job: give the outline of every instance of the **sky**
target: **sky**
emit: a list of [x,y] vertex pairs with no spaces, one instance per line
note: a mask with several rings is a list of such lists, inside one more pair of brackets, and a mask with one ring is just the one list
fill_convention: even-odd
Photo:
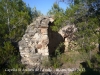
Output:
[[[49,10],[50,10],[54,3],[55,2],[57,1],[55,0],[23,0],[28,6],[28,3],[31,8],[37,7],[35,8],[40,11],[42,14],[46,15]],[[60,2],[59,5],[61,8],[66,9],[66,8],[68,5],[66,3],[62,2]]]

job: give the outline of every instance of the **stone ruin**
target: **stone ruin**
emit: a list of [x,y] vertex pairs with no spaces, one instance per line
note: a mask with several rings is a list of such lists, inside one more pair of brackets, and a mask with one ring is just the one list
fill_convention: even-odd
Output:
[[[54,22],[54,19],[50,17],[41,16],[37,18],[34,22],[29,25],[28,26],[26,30],[24,35],[23,36],[21,41],[19,41],[19,51],[21,56],[21,60],[22,64],[30,65],[31,66],[40,65],[42,60],[45,58],[47,60],[49,55],[52,55],[57,47],[59,46],[59,44],[65,41],[65,47],[64,47],[63,46],[62,51],[63,53],[65,49],[64,48],[66,48],[67,50],[69,40],[68,39],[65,34],[67,33],[66,29],[70,28],[68,27],[72,27],[74,28],[74,26],[72,25],[73,26],[68,26],[63,28],[58,32],[56,32],[52,31],[51,27],[50,26],[54,25],[53,20]],[[73,28],[73,30],[74,32],[75,30]]]

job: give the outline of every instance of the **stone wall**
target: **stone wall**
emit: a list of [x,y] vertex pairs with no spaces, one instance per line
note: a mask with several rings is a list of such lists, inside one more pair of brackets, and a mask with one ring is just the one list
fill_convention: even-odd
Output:
[[28,26],[24,35],[23,36],[21,41],[19,41],[19,49],[21,57],[21,60],[22,64],[26,64],[30,65],[34,66],[32,65],[36,65],[40,64],[40,63],[43,58],[44,57],[48,57],[49,53],[48,46],[49,42],[48,33],[48,28],[50,21],[52,24],[53,20],[53,19],[49,17],[45,17],[41,16],[42,17],[38,17],[34,22],[29,25]]
[[77,27],[76,29],[75,25],[69,25],[69,24],[65,26],[60,29],[58,33],[61,34],[62,38],[63,36],[65,48],[64,52],[70,51],[69,50],[69,46],[70,48],[70,50],[75,50],[76,45],[75,47],[76,43],[75,41],[74,41],[76,37],[75,37],[74,33],[77,31]]

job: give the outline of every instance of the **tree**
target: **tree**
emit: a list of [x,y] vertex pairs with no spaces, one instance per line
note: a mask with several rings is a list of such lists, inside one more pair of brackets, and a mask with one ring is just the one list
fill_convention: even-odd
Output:
[[16,68],[16,69],[20,67],[21,67],[19,60],[20,58],[18,48],[18,44],[17,44],[19,40],[21,40],[22,35],[25,33],[25,30],[27,26],[30,22],[29,23],[30,17],[29,12],[25,3],[21,0],[0,0],[0,31],[1,29],[0,34],[0,61],[1,59],[0,64],[0,74],[3,74],[4,72],[7,73],[3,70],[5,70],[5,68]]
[[[100,67],[100,0],[69,0],[70,2],[71,3],[69,8],[66,9],[65,15],[65,19],[69,21],[70,21],[70,23],[75,25],[77,28],[77,32],[75,34],[77,38],[75,41],[77,42],[80,47],[78,48],[79,50],[79,52],[83,53],[81,54],[87,53],[88,53],[88,54],[90,58],[88,61],[87,59],[84,61],[86,65],[84,66],[84,63],[83,65],[85,69],[87,71],[83,72],[76,72],[71,75],[75,75],[76,73],[76,75],[80,74],[85,75],[89,75],[90,73],[93,74],[99,75],[100,73],[100,71],[98,70]],[[96,50],[97,48],[97,44],[99,45],[98,50],[97,54],[96,52],[95,55],[92,56],[91,53],[92,50]],[[68,0],[59,0],[62,1],[67,2]],[[57,19],[60,20],[60,18]]]
[[40,16],[43,15],[41,12],[36,9],[36,8],[35,6],[32,10],[32,19],[35,19]]
[[[4,24],[9,27],[6,28],[9,28],[5,31],[8,33],[5,34],[5,38],[7,38],[11,40],[13,42],[18,42],[19,38],[19,36],[23,36],[21,35],[23,34],[28,23],[30,17],[28,16],[28,12],[26,6],[21,0],[16,1],[12,0],[14,1],[3,0],[1,2],[2,5],[5,5],[1,8],[4,9],[3,14],[2,12],[3,17],[6,21]],[[4,2],[6,1],[6,3]],[[22,28],[23,26],[23,30]],[[17,31],[17,35],[16,33]]]
[[[65,13],[63,17],[65,17],[64,19],[69,21],[70,23],[75,25],[78,29],[78,31],[76,35],[77,37],[81,37],[79,38],[81,39],[77,38],[79,39],[77,41],[81,47],[79,48],[87,48],[87,49],[83,49],[87,51],[88,50],[92,50],[90,49],[88,49],[91,45],[91,48],[92,48],[91,43],[91,42],[95,42],[96,45],[97,41],[98,40],[92,40],[94,39],[98,39],[99,41],[99,37],[97,33],[96,34],[96,29],[99,28],[99,19],[97,18],[98,16],[96,15],[96,11],[97,12],[99,7],[96,5],[100,3],[99,2],[94,0],[87,0],[89,1],[85,0],[84,1],[82,0],[70,0],[68,1],[72,4],[69,5],[70,7],[66,9]],[[57,18],[59,19],[55,20],[60,22],[61,20],[61,18]],[[66,1],[66,2],[69,0],[59,0],[62,1]],[[86,44],[87,42],[87,46]],[[60,25],[61,27],[61,24]],[[78,41],[79,40],[79,42]]]
[[[64,10],[60,7],[59,6],[57,3],[54,3],[51,9],[50,11],[49,9],[48,15],[50,15],[54,17],[56,21],[54,22],[55,26],[51,26],[52,30],[57,31],[58,31],[61,26],[61,23],[63,23],[64,17],[63,18],[64,14]],[[59,19],[60,19],[60,20],[59,21]]]
[[[94,65],[98,66],[99,69],[100,67],[100,59],[99,61],[100,55],[100,18],[99,19],[100,15],[100,0],[69,0],[71,2],[70,7],[66,9],[65,15],[65,19],[69,21],[70,21],[70,23],[75,25],[77,27],[77,31],[75,35],[76,35],[77,38],[76,41],[80,47],[79,46],[79,51],[82,52],[83,55],[84,52],[89,53],[90,59],[91,60],[85,60],[87,61],[87,65],[93,64]],[[99,46],[98,50],[99,52],[99,53],[95,54],[95,58],[94,59],[91,55],[91,50],[93,50],[97,47],[97,43]],[[65,1],[63,2],[69,1],[67,0],[61,0],[59,1]],[[94,66],[90,67],[87,68],[96,68],[98,67],[93,67]],[[88,62],[89,61],[91,62]]]

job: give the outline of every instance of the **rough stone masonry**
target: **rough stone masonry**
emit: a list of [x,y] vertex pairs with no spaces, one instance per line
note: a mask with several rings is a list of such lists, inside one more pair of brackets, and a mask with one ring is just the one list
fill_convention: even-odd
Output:
[[65,46],[64,48],[67,50],[70,40],[68,39],[69,38],[64,35],[66,34],[67,36],[67,32],[71,31],[70,32],[70,36],[75,30],[75,29],[74,25],[68,25],[63,28],[58,31],[60,32],[55,32],[51,30],[50,26],[54,25],[53,24],[54,19],[50,17],[41,16],[37,18],[34,22],[29,25],[28,26],[26,30],[24,35],[23,36],[21,41],[19,41],[19,49],[21,57],[21,60],[22,64],[26,64],[32,66],[38,65],[41,64],[41,60],[45,58],[48,58],[49,55],[55,52],[53,51],[58,47],[61,42],[64,42]]
[[49,53],[48,46],[49,41],[48,36],[48,26],[51,21],[51,24],[54,20],[53,19],[49,17],[45,17],[41,16],[42,17],[39,17],[32,23],[28,26],[24,35],[23,36],[21,41],[19,41],[19,49],[21,57],[21,60],[22,64],[26,64],[34,66],[35,65],[39,65],[41,61],[44,57],[48,57]]

